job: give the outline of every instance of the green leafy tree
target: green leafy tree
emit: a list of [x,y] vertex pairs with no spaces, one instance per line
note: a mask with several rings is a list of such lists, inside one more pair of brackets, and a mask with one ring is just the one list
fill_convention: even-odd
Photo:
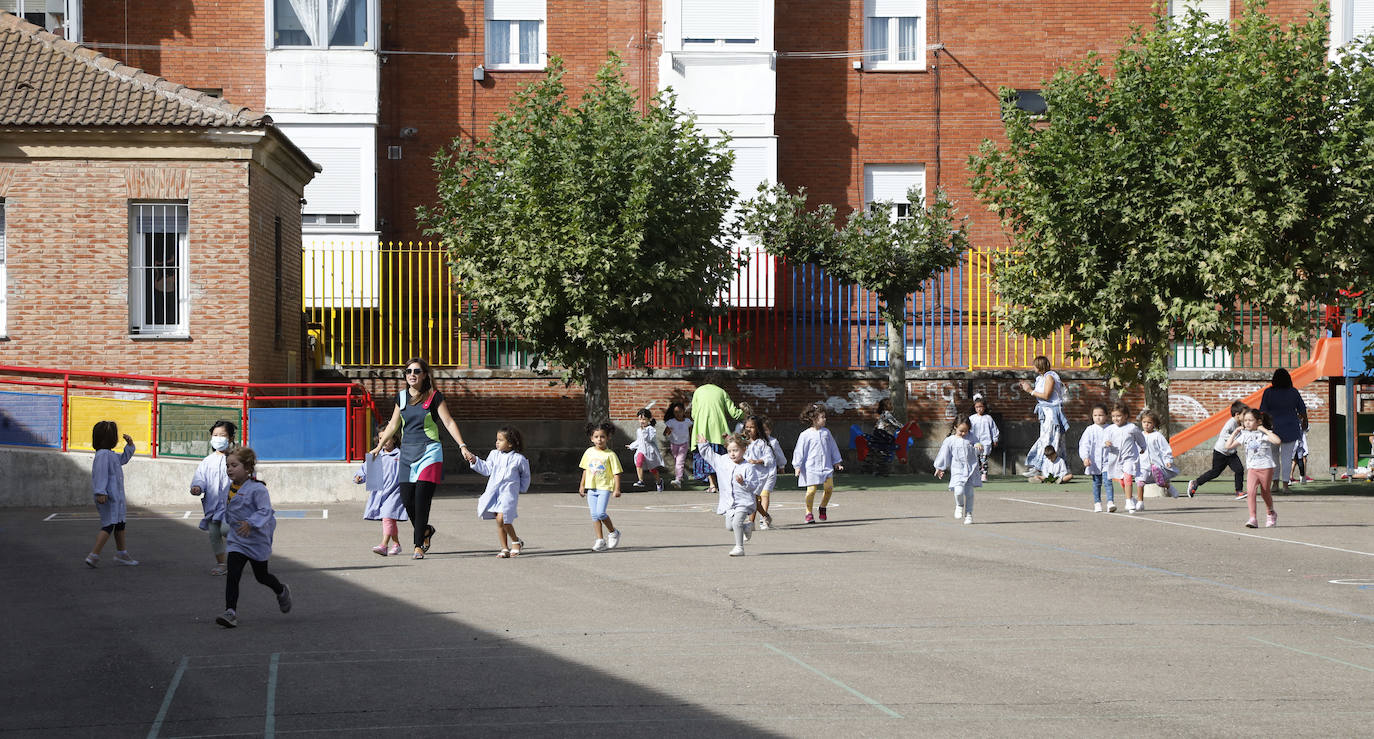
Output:
[[920,189],[909,190],[910,218],[893,219],[891,202],[874,203],[872,208],[853,211],[841,226],[835,206],[827,203],[809,209],[804,187],[791,194],[781,184],[760,187],[759,195],[743,204],[742,229],[757,236],[766,251],[798,263],[814,263],[840,280],[855,283],[877,294],[880,302],[878,309],[887,326],[888,382],[895,416],[907,419],[905,336],[907,295],[923,290],[923,282],[961,263],[968,246],[964,231],[964,219],[956,219],[954,205],[937,189],[932,203],[924,207]]
[[[994,286],[1007,306],[1002,318],[1012,330],[1040,339],[1068,325],[1076,350],[1121,386],[1144,385],[1149,405],[1167,417],[1167,383],[1171,344],[1179,341],[1238,353],[1247,347],[1232,312],[1240,303],[1259,308],[1274,324],[1306,336],[1311,320],[1308,304],[1349,283],[1356,261],[1350,239],[1356,211],[1365,211],[1374,169],[1341,177],[1337,165],[1342,146],[1329,138],[1341,115],[1326,52],[1328,20],[1324,8],[1284,28],[1263,13],[1265,2],[1250,0],[1232,28],[1194,13],[1182,24],[1158,16],[1151,27],[1135,30],[1109,69],[1096,55],[1057,73],[1042,87],[1050,116],[1043,122],[1005,103],[1005,146],[986,141],[971,161],[973,191],[998,214],[1017,243],[995,265]],[[1372,97],[1345,105],[1370,105]]]
[[645,113],[637,112],[635,92],[623,80],[623,64],[612,54],[576,107],[569,106],[561,60],[552,59],[546,77],[523,88],[483,141],[457,139],[434,156],[438,204],[418,211],[420,221],[451,253],[454,276],[465,296],[474,300],[478,325],[529,343],[541,359],[564,369],[564,381],[580,381],[585,391],[588,420],[596,422],[609,418],[608,358],[666,342],[673,348],[685,347],[689,333],[713,335],[713,319],[722,309],[717,302],[739,265],[733,257],[734,227],[724,219],[736,195],[730,184],[732,156],[722,143],[709,140],[675,106],[672,96],[659,95]]

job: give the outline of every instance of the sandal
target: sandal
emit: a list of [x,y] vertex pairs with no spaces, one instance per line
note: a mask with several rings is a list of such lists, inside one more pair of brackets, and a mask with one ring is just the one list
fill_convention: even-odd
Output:
[[421,548],[424,552],[428,552],[431,546],[431,539],[437,532],[433,526],[427,525],[426,527],[426,531]]
[[516,556],[520,555],[524,544],[523,540],[516,540],[513,545],[510,551],[511,556]]
[[511,550],[504,548],[495,556],[498,558],[509,558],[511,555]]
[[227,574],[227,567],[222,564],[218,564],[210,569],[209,574],[212,576],[223,576]]
[[412,554],[412,559],[417,560],[421,560],[425,558],[425,553],[422,548],[417,548],[413,555]]

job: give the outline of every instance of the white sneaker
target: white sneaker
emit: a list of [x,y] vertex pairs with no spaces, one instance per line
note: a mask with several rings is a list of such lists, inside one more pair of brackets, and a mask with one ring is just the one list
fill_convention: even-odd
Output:
[[972,514],[969,514],[964,517],[963,522],[966,525],[970,525],[974,523]]
[[1144,502],[1143,499],[1136,502],[1134,510],[1138,512],[1145,510]]
[[746,542],[750,541],[752,533],[753,528],[753,524],[749,523],[745,523],[743,533],[743,540]]
[[759,520],[757,527],[760,530],[768,530],[770,527],[766,517]]
[[965,510],[963,506],[956,506],[954,513],[954,518],[959,519],[964,517]]
[[741,546],[736,546],[731,549],[728,556],[734,557],[741,556],[745,556],[745,549]]
[[100,560],[100,555],[93,553],[89,553],[86,557],[84,561],[87,566],[91,568],[97,568]]
[[235,628],[238,624],[235,609],[228,609],[215,619],[217,624],[225,628]]
[[1134,513],[1135,509],[1135,502],[1133,498],[1128,498],[1125,505],[1125,511],[1128,513]]
[[1096,514],[1102,512],[1103,508],[1101,502],[1095,502],[1094,505],[1093,510]]
[[616,548],[620,540],[621,534],[620,530],[618,529],[609,533],[606,540],[606,549],[610,550]]
[[598,538],[592,546],[592,550],[597,552],[606,551],[607,547],[607,543],[605,539]]
[[131,555],[127,552],[117,552],[113,559],[116,564],[130,566],[136,566],[140,564],[137,560],[133,559]]
[[1106,505],[1107,508],[1107,512],[1111,513],[1115,513],[1117,511],[1117,507],[1113,500],[1109,500]]

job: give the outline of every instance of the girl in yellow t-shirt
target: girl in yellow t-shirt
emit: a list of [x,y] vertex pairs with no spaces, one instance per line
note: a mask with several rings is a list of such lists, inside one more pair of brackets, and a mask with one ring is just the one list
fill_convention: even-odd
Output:
[[620,539],[620,531],[615,527],[606,511],[609,499],[621,495],[619,475],[623,470],[620,462],[614,451],[608,448],[609,442],[616,429],[610,422],[598,424],[587,424],[587,433],[593,445],[585,451],[580,463],[583,473],[579,482],[578,495],[587,499],[596,535],[592,550],[598,552],[616,548]]

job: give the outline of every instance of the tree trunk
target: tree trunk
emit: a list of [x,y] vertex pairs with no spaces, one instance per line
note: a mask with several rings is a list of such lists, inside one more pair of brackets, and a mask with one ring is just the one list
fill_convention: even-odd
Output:
[[1162,382],[1158,380],[1147,379],[1144,384],[1146,400],[1146,407],[1155,412],[1160,418],[1160,430],[1167,436],[1171,435],[1169,411],[1169,396],[1167,382]]
[[598,424],[610,420],[608,380],[608,359],[604,356],[593,358],[589,363],[584,376],[583,386],[587,423]]
[[903,423],[907,423],[907,398],[905,340],[905,295],[897,300],[883,300],[882,315],[887,324],[887,344],[888,384],[893,414]]

